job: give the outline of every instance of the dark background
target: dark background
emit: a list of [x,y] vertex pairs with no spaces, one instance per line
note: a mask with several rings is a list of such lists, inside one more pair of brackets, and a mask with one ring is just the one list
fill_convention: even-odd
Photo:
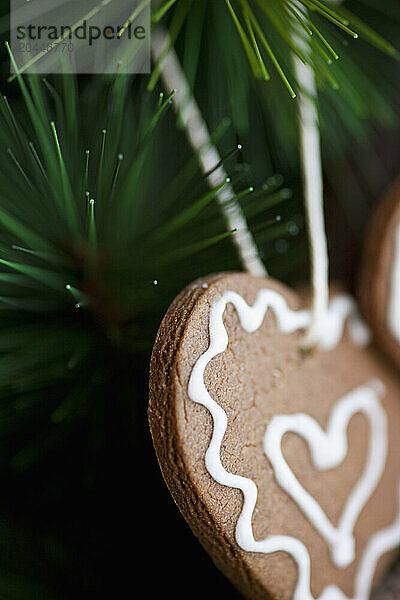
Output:
[[[82,424],[66,448],[52,452],[23,475],[7,469],[2,473],[0,489],[0,598],[18,600],[97,598],[101,593],[116,598],[141,596],[154,599],[171,593],[174,598],[224,598],[233,600],[241,597],[219,571],[194,537],[175,505],[164,483],[155,456],[147,422],[148,372],[149,355],[131,357],[110,357],[112,374],[99,402],[110,402],[106,423],[101,423],[102,439],[95,459],[87,457],[86,438],[96,435],[97,429]],[[355,230],[337,198],[337,192],[326,182],[326,215],[331,261],[332,276],[346,281],[352,289],[356,289],[358,268],[362,255],[362,241],[368,220],[385,189],[398,174],[400,162],[400,138],[398,129],[387,131],[377,130],[372,142],[386,169],[386,176],[380,179],[373,194],[369,185],[363,186],[363,172],[359,172],[360,153],[365,152],[365,169],[371,169],[371,155],[368,149],[353,148],[358,155],[357,168],[353,163],[352,153],[342,159],[341,182],[342,197],[352,201],[352,188],[346,189],[348,174],[356,175],[364,192],[364,213]],[[3,90],[8,74],[8,62],[4,59],[1,65]],[[96,475],[91,468],[91,480],[86,477],[86,461],[94,459]],[[19,101],[18,87],[7,87],[8,96]],[[131,395],[135,399],[135,406],[126,406],[126,398]],[[2,2],[1,13],[7,15],[8,2]],[[213,101],[211,96],[202,98],[203,105]],[[20,586],[22,581],[34,582],[25,586]]]

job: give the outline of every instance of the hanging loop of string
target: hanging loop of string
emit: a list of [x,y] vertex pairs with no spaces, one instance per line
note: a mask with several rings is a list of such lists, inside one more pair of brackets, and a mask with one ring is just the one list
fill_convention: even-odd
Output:
[[[310,244],[312,303],[310,325],[304,336],[303,345],[309,348],[316,346],[320,342],[329,301],[329,264],[324,215],[323,186],[317,94],[314,73],[311,67],[303,62],[293,53],[293,62],[299,91],[298,98],[298,115],[300,150],[305,206]],[[172,101],[185,130],[189,142],[198,156],[202,170],[210,186],[215,188],[228,178],[222,163],[221,157],[213,143],[199,108],[189,88],[185,75],[173,48],[163,57],[164,52],[169,43],[169,33],[160,26],[152,34],[152,53],[156,61],[163,55],[161,75],[167,90],[177,90]],[[254,239],[248,227],[246,219],[240,206],[235,199],[235,192],[229,183],[223,187],[217,195],[217,200],[229,229],[237,231],[233,238],[242,266],[252,275],[266,277],[268,273],[261,259]],[[300,31],[296,43],[305,56],[309,56],[312,48]]]

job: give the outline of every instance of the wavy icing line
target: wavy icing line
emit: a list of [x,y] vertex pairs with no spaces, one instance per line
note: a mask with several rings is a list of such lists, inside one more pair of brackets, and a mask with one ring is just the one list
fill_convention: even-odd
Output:
[[[221,298],[214,303],[210,310],[209,329],[210,344],[204,354],[200,356],[193,368],[188,385],[188,394],[191,399],[207,408],[211,414],[213,421],[213,431],[211,440],[205,455],[206,468],[212,477],[220,484],[241,490],[243,494],[243,507],[236,526],[236,542],[245,551],[269,554],[275,552],[282,551],[291,555],[298,565],[298,576],[293,600],[350,600],[336,585],[328,585],[317,599],[312,595],[310,587],[310,572],[311,568],[309,552],[303,543],[291,536],[279,535],[269,536],[263,540],[255,540],[252,528],[252,517],[256,504],[258,491],[256,485],[251,479],[228,472],[223,466],[220,457],[221,446],[228,425],[226,413],[218,403],[214,401],[208,392],[204,382],[204,375],[206,367],[213,358],[225,351],[228,345],[228,334],[223,323],[223,314],[228,303],[233,304],[237,312],[241,325],[246,332],[251,333],[260,328],[269,307],[274,312],[279,330],[283,333],[289,333],[306,328],[310,321],[310,311],[292,311],[282,296],[273,290],[262,289],[253,306],[249,306],[240,295],[232,291],[226,291]],[[370,337],[369,331],[358,316],[357,308],[353,299],[345,294],[334,298],[330,304],[324,329],[324,334],[321,346],[325,351],[334,348],[340,341],[347,320],[349,332],[355,344],[361,346],[369,345]],[[381,555],[394,548],[400,543],[400,487],[399,489],[399,510],[398,517],[392,525],[374,534],[370,539],[362,556],[355,580],[355,596],[351,600],[368,600],[377,563]]]

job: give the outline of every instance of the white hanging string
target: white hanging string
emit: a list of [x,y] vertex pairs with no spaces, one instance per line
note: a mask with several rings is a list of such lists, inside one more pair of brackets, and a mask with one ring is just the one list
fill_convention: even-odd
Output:
[[[293,60],[298,87],[298,112],[300,147],[300,154],[302,170],[304,196],[310,244],[312,301],[311,322],[304,339],[304,346],[311,347],[317,345],[320,341],[329,302],[329,263],[324,214],[322,162],[321,157],[319,119],[317,104],[317,93],[314,73],[312,68],[304,64],[293,52]],[[296,45],[306,57],[310,55],[311,46],[308,40],[304,38],[304,34],[299,34],[296,38]]]
[[[298,97],[298,109],[300,152],[305,204],[310,242],[312,302],[311,321],[303,342],[305,346],[312,347],[319,343],[329,302],[329,264],[324,215],[323,194],[323,186],[317,94],[313,69],[302,62],[294,53],[293,56],[294,68],[299,90]],[[182,122],[189,142],[198,156],[201,167],[211,187],[216,187],[227,179],[227,174],[221,162],[221,156],[212,142],[208,129],[189,87],[184,73],[173,47],[163,59],[161,75],[167,90],[176,90],[173,100],[174,107]],[[262,262],[255,242],[248,227],[246,219],[240,206],[235,199],[235,193],[231,184],[227,184],[217,193],[217,199],[230,230],[235,229],[234,241],[243,267],[250,273],[257,276],[267,276],[267,270]],[[167,31],[160,27],[152,33],[152,51],[155,61],[161,57],[169,41]],[[309,42],[300,33],[295,42],[305,56],[309,55],[311,48]]]
[[[211,139],[208,129],[197,104],[191,92],[185,75],[173,47],[163,59],[161,76],[168,91],[176,90],[172,101],[175,109],[185,130],[187,138],[191,146],[198,156],[202,171],[206,176],[209,186],[214,189],[229,178],[222,163],[220,154]],[[267,271],[260,257],[256,243],[249,229],[244,213],[235,198],[235,193],[232,185],[228,182],[219,190],[216,197],[229,230],[235,230],[233,238],[242,266],[251,274],[257,276],[267,276]],[[158,60],[162,55],[169,42],[169,34],[164,28],[159,27],[152,32],[152,51],[154,59]]]

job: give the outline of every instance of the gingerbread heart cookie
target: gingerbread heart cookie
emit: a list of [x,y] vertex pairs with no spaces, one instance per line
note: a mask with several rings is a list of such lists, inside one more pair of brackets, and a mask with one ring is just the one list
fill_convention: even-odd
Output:
[[359,298],[360,308],[383,351],[400,369],[400,177],[394,184],[372,217],[367,234],[362,265]]
[[345,294],[332,297],[320,349],[307,353],[300,349],[303,331],[310,321],[310,314],[296,294],[271,279],[256,278],[242,273],[219,274],[193,284],[174,300],[160,327],[151,358],[149,419],[152,437],[162,473],[176,502],[193,531],[218,566],[246,598],[253,600],[368,600],[372,588],[386,570],[400,541],[400,509],[399,502],[400,458],[398,432],[400,425],[400,382],[371,344],[368,330],[359,318],[353,299]]

